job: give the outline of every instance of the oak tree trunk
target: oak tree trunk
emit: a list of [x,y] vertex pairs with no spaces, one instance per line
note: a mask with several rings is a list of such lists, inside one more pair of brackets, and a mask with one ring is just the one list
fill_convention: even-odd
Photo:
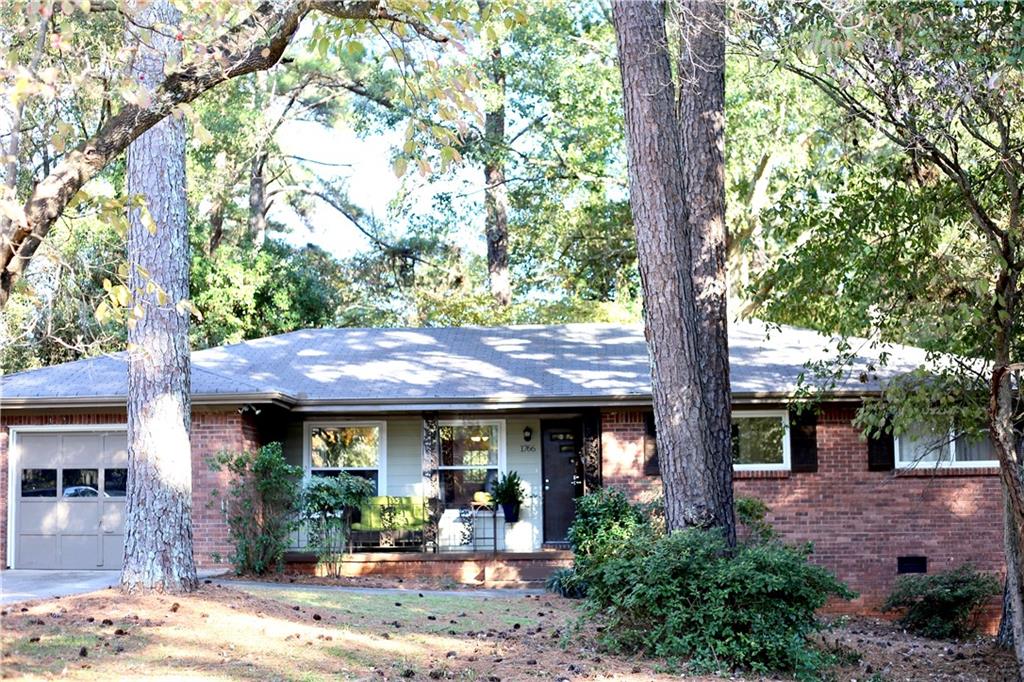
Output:
[[731,541],[735,537],[731,482],[731,450],[720,452],[708,438],[716,430],[709,427],[709,414],[717,423],[723,407],[707,403],[717,398],[705,395],[701,361],[704,352],[700,335],[715,332],[707,327],[697,298],[704,293],[695,288],[694,247],[702,242],[690,233],[702,225],[693,221],[685,173],[698,173],[698,165],[688,166],[684,158],[683,139],[676,109],[663,3],[650,0],[616,0],[612,5],[623,88],[631,204],[637,236],[638,259],[644,296],[645,329],[652,360],[652,386],[660,463],[665,492],[666,521],[670,530],[688,527],[720,527]]
[[[512,298],[509,265],[508,242],[508,195],[506,182],[504,157],[505,149],[505,76],[500,43],[495,39],[489,46],[487,75],[495,87],[497,101],[487,105],[485,113],[484,138],[485,163],[484,168],[485,192],[484,196],[485,210],[485,231],[487,243],[487,260],[490,290],[495,303],[502,307],[510,305]],[[486,9],[487,2],[482,0],[479,4],[482,15]]]
[[[182,119],[171,116],[158,123],[130,144],[127,155],[127,185],[130,198],[144,206],[131,209],[128,237],[129,282],[138,314],[129,326],[128,425],[129,475],[125,514],[125,552],[120,584],[127,590],[191,591],[198,585],[193,555],[191,518],[190,363],[188,340],[189,313],[176,304],[189,298],[189,245],[186,215],[185,172],[185,131]],[[151,88],[163,79],[165,61],[180,57],[180,44],[172,38],[181,15],[168,0],[155,0],[140,7],[133,17],[134,25],[164,27],[147,31],[138,46],[131,72],[135,80]]]

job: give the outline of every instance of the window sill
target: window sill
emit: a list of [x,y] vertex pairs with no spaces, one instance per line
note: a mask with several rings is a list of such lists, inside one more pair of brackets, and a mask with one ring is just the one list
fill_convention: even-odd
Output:
[[919,466],[907,468],[897,468],[893,470],[894,476],[911,478],[924,477],[958,477],[999,476],[999,467],[947,467]]
[[753,470],[733,470],[733,480],[762,479],[786,479],[790,478],[792,472],[788,470],[765,470],[761,471]]

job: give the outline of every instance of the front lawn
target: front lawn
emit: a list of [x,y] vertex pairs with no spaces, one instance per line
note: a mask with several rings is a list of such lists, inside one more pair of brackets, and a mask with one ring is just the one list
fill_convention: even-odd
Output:
[[[678,679],[665,672],[665,663],[618,657],[594,650],[585,632],[568,637],[568,646],[561,646],[574,618],[577,603],[550,595],[494,597],[422,594],[416,591],[360,593],[277,586],[234,588],[207,583],[198,593],[187,597],[163,596],[126,597],[113,590],[7,607],[2,617],[2,676],[34,679],[60,676],[81,679],[161,678],[218,680],[425,679],[489,680]],[[988,641],[960,645],[922,640],[895,633],[890,625],[863,623],[847,624],[828,637],[863,652],[863,657],[849,656],[850,667],[838,672],[838,679],[916,679],[927,672],[929,679],[998,680],[1012,671],[1012,658],[993,649]]]

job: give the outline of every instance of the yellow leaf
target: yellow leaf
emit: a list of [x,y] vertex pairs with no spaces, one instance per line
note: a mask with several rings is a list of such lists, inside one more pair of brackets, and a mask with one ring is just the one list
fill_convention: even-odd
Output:
[[404,176],[406,172],[408,164],[406,158],[399,158],[394,162],[394,166],[393,166],[396,177],[400,178]]
[[95,319],[102,324],[111,318],[111,308],[105,301],[101,301],[94,312]]

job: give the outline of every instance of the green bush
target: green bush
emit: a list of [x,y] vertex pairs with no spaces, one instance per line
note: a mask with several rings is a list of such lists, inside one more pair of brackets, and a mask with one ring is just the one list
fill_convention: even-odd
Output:
[[347,543],[350,530],[350,511],[359,507],[375,494],[375,485],[363,478],[340,471],[335,477],[313,477],[308,481],[302,496],[302,517],[307,529],[309,547],[316,555],[319,563],[325,566],[330,575],[338,576],[340,570],[339,561]]
[[576,499],[575,503],[576,507],[574,520],[569,529],[567,538],[578,562],[598,553],[606,546],[618,547],[628,543],[628,539],[642,530],[646,530],[647,518],[642,509],[631,504],[623,493],[614,489],[600,489],[595,492]]
[[898,610],[903,612],[899,623],[913,633],[937,639],[961,638],[973,633],[977,625],[976,619],[977,611],[1001,590],[1000,584],[993,576],[979,572],[970,565],[966,564],[955,569],[930,575],[914,574],[899,576],[892,592],[883,607],[884,611]]
[[586,587],[580,575],[572,568],[561,568],[554,572],[545,582],[545,589],[550,592],[554,593],[566,598],[577,599],[584,597],[586,593]]
[[807,562],[810,547],[794,548],[777,543],[745,544],[731,552],[718,530],[688,529],[660,537],[638,536],[631,548],[616,555],[609,553],[600,566],[589,566],[585,574],[588,612],[604,621],[603,642],[614,650],[690,660],[695,669],[705,671],[738,667],[758,672],[792,671],[800,675],[812,675],[830,662],[828,655],[812,646],[807,637],[820,627],[814,612],[832,596],[849,598],[854,595],[827,570]]
[[228,491],[227,516],[230,537],[234,550],[231,560],[237,573],[258,575],[282,568],[284,553],[288,545],[289,534],[296,529],[302,468],[288,464],[283,456],[281,443],[270,443],[253,452],[222,452],[214,457],[211,466],[215,471],[227,470],[232,476]]
[[737,497],[734,503],[736,518],[741,528],[746,530],[746,541],[755,543],[772,541],[778,537],[774,528],[766,519],[768,511],[768,506],[759,499],[748,497]]
[[815,678],[835,657],[813,645],[808,637],[821,627],[815,613],[831,597],[850,598],[854,595],[828,571],[808,562],[811,546],[789,547],[778,542],[764,518],[765,505],[742,503],[743,512],[758,529],[747,543],[730,549],[719,531],[692,529],[665,534],[655,506],[632,505],[620,492],[606,490],[577,499],[577,516],[570,530],[570,541],[576,553],[574,575],[557,574],[548,586],[556,592],[567,586],[585,585],[585,617],[599,621],[601,643],[615,651],[687,660],[696,671],[742,668],[758,672],[791,672],[802,678]]

